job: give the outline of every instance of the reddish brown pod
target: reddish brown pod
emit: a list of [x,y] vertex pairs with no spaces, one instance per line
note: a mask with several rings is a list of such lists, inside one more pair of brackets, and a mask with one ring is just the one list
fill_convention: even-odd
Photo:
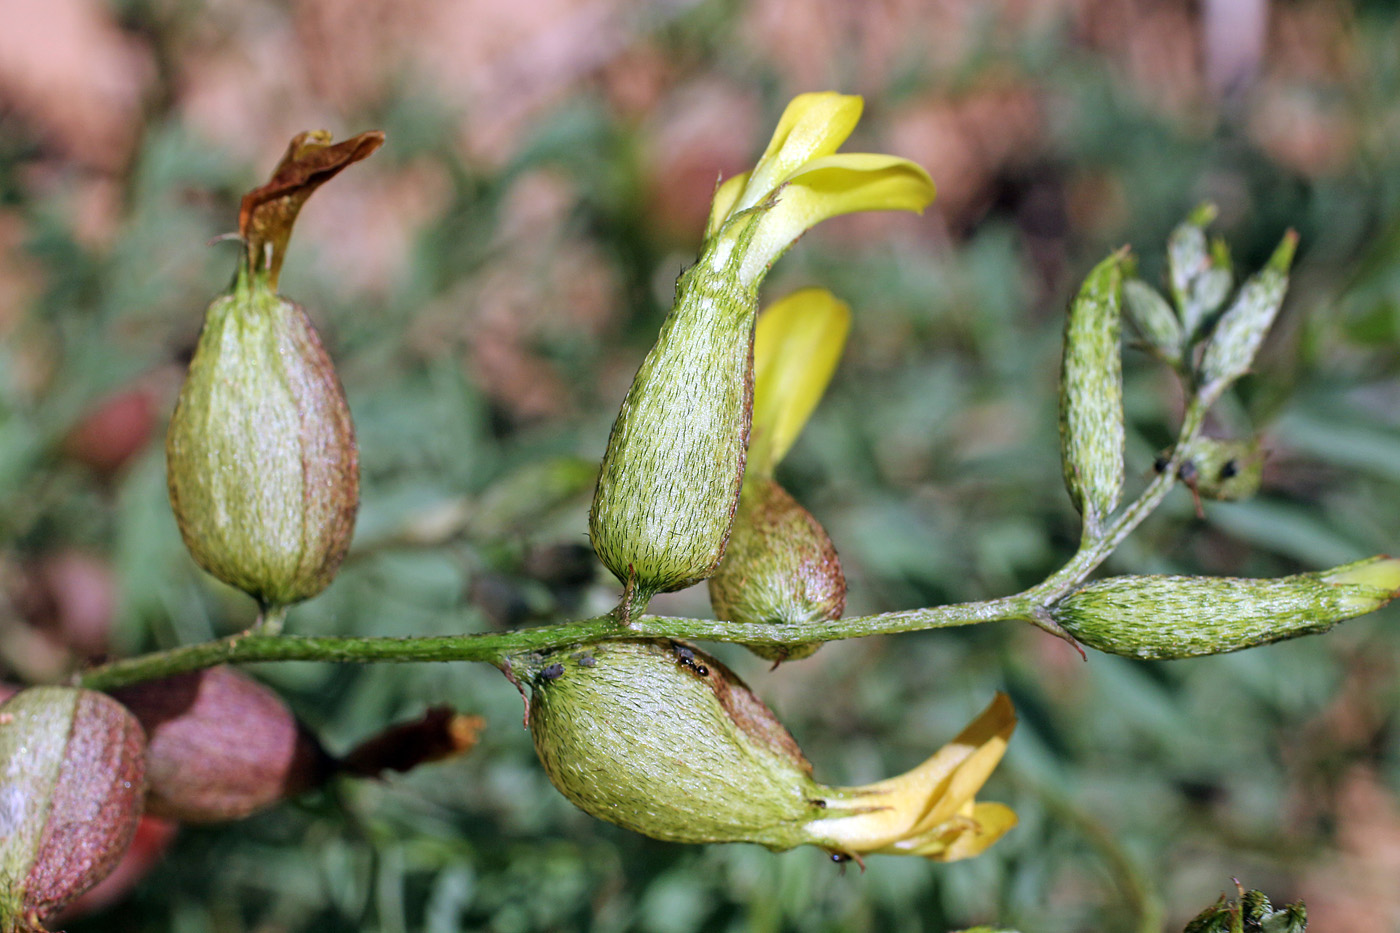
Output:
[[121,859],[109,875],[70,903],[54,916],[54,922],[64,924],[107,908],[125,899],[137,885],[141,883],[164,857],[178,833],[179,823],[146,814],[141,817],[130,845]]
[[63,687],[36,687],[22,690],[0,705],[0,933],[26,933],[43,930],[42,921],[110,873],[129,846],[140,817],[144,776],[144,736],[135,718],[114,700],[94,691]]
[[230,667],[216,667],[110,691],[137,717],[148,733],[147,774],[147,810],[154,815],[198,823],[240,819],[324,782],[333,769],[333,762],[316,739],[272,690]]
[[62,441],[61,448],[64,454],[99,473],[115,473],[146,447],[155,429],[157,421],[157,404],[154,391],[143,387],[134,387],[118,391],[99,400],[74,424]]

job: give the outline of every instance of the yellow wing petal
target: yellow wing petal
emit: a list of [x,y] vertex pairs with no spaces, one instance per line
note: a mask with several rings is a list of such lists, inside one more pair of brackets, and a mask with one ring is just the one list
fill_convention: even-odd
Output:
[[972,798],[1000,759],[1016,723],[1014,709],[1005,694],[998,693],[990,705],[951,742],[913,770],[894,778],[861,787],[833,789],[826,801],[831,817],[813,822],[807,827],[816,842],[855,852],[876,851],[910,838],[922,846],[943,835],[943,826],[971,804]]
[[742,281],[753,282],[804,232],[822,221],[838,215],[869,210],[903,210],[921,212],[935,197],[934,184],[924,169],[911,161],[891,155],[869,154],[839,154],[812,161],[777,192],[776,202],[762,217],[745,254],[740,274]]
[[770,306],[759,318],[755,332],[753,418],[747,468],[758,476],[769,477],[795,441],[825,390],[839,360],[850,327],[850,308],[824,289],[812,288],[795,292]]
[[968,807],[969,813],[963,814],[925,834],[904,839],[878,850],[876,854],[894,854],[915,855],[943,862],[955,861],[979,855],[1019,822],[1015,812],[1001,803],[987,802]]

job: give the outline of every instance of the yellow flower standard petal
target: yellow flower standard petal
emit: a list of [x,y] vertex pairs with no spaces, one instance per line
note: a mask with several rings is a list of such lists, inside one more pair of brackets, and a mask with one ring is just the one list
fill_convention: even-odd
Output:
[[825,289],[811,288],[795,292],[770,306],[758,319],[754,342],[754,407],[747,466],[750,476],[769,477],[795,441],[827,386],[839,360],[850,326],[850,308]]
[[851,788],[836,788],[825,800],[828,816],[812,822],[807,828],[816,843],[845,854],[857,855],[865,853],[914,854],[946,862],[979,853],[1016,824],[1014,812],[999,804],[976,804],[973,798],[1002,757],[1017,720],[1009,699],[1000,692],[988,707],[951,742],[918,767],[902,775],[874,784]]
[[[885,154],[835,154],[860,119],[863,103],[860,97],[825,92],[797,96],[787,107],[768,146],[754,170],[727,180],[716,189],[705,238],[727,235],[740,247],[739,265],[741,282],[755,284],[775,259],[805,231],[820,221],[841,214],[867,210],[922,210],[934,197],[934,185],[924,170],[910,161]],[[763,214],[752,223],[738,221],[750,211]],[[728,261],[730,248],[720,254]]]
[[834,153],[853,131],[863,111],[863,99],[858,96],[823,92],[798,95],[788,104],[765,151],[751,175],[742,196],[734,206],[738,211],[754,206],[812,161]]

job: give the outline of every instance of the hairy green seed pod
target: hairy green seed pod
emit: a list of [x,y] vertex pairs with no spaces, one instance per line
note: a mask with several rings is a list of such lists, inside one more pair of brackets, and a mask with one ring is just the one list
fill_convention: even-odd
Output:
[[1093,582],[1068,595],[1050,610],[1054,620],[1079,641],[1108,653],[1147,659],[1177,659],[1223,653],[1324,631],[1341,621],[1371,612],[1389,603],[1400,590],[1400,559],[1374,557],[1325,571],[1268,579],[1253,579],[1176,576],[1120,576]]
[[731,671],[705,654],[677,641],[608,641],[580,650],[562,651],[530,659],[521,669],[532,687],[528,724],[540,759],[552,782],[570,801],[593,816],[658,839],[685,843],[751,841],[782,850],[809,840],[802,826],[823,814],[809,766],[793,739],[768,709]]
[[137,721],[113,699],[93,691],[64,687],[37,687],[20,691],[0,706],[0,933],[26,933],[43,929],[40,922],[110,873],[129,845],[140,817],[144,774],[144,737]]
[[742,483],[751,418],[753,374],[752,345],[757,306],[755,288],[742,285],[728,272],[713,240],[697,264],[680,277],[675,304],[629,390],[610,435],[590,513],[590,536],[595,552],[614,575],[632,589],[640,605],[654,593],[685,588],[711,575],[723,556]]
[[976,856],[1017,823],[1014,813],[1002,805],[973,799],[1000,759],[1016,722],[1009,700],[1000,695],[952,741],[910,772],[867,786],[833,787],[816,783],[795,741],[768,709],[729,669],[699,650],[672,640],[614,641],[514,659],[510,669],[530,683],[529,724],[541,762],[558,790],[587,813],[652,837],[675,842],[756,842],[778,851],[806,843],[824,848],[840,861],[870,853],[910,855],[946,862]]
[[1276,249],[1265,268],[1247,281],[1234,302],[1221,317],[1204,348],[1197,375],[1200,397],[1207,404],[1213,403],[1225,389],[1248,371],[1282,304],[1288,285],[1288,275],[1297,243],[1297,233],[1289,231]]
[[[818,521],[774,480],[757,478],[745,483],[725,558],[708,583],[712,605],[718,618],[736,622],[801,626],[840,618],[845,606],[846,583],[834,545]],[[818,649],[819,643],[792,646],[748,645],[749,649],[765,659],[777,662],[808,657]]]
[[167,436],[168,483],[172,506],[187,547],[197,562],[217,578],[254,596],[264,606],[287,605],[316,595],[330,584],[350,544],[358,498],[358,459],[349,409],[330,360],[303,309],[268,290],[241,279],[234,292],[212,304]]
[[1121,282],[1126,253],[1121,251],[1105,259],[1089,273],[1071,305],[1066,324],[1060,385],[1059,423],[1064,480],[1075,505],[1083,516],[1086,536],[1097,533],[1103,521],[1118,504],[1124,479],[1124,423],[1120,342],[1121,326]]
[[324,782],[335,765],[318,742],[272,690],[231,667],[216,667],[112,690],[112,695],[130,709],[147,732],[147,810],[154,815],[190,822],[205,823],[240,819]]
[[196,562],[223,581],[254,596],[265,607],[279,607],[314,596],[330,584],[349,546],[358,502],[358,458],[348,406],[332,364],[304,310],[275,292],[283,255],[297,211],[313,190],[347,165],[370,154],[382,141],[382,134],[368,133],[331,147],[325,133],[297,136],[270,183],[246,195],[239,224],[247,248],[232,292],[211,305],[166,438],[170,500],[184,540]]

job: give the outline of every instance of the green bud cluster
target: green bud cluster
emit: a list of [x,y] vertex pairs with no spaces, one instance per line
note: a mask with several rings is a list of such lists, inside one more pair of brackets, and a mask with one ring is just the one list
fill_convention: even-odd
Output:
[[1213,404],[1226,389],[1248,371],[1281,306],[1297,242],[1295,232],[1286,233],[1267,265],[1242,285],[1233,302],[1226,306],[1234,281],[1229,250],[1221,240],[1208,241],[1204,228],[1216,217],[1216,207],[1208,203],[1199,206],[1170,236],[1167,251],[1170,303],[1148,284],[1136,279],[1124,283],[1125,309],[1146,348],[1186,377],[1204,407]]

